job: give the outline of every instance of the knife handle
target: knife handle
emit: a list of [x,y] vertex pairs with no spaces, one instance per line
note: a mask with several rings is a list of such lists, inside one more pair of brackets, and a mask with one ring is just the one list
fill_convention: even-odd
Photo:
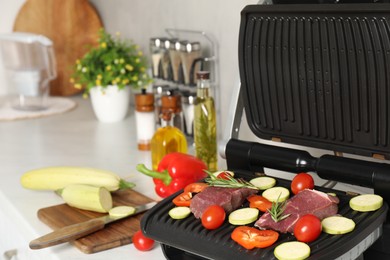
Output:
[[67,226],[54,231],[48,234],[33,240],[30,242],[29,247],[32,249],[39,249],[48,247],[75,240],[79,238],[83,237],[96,231],[103,229],[105,225],[105,221],[102,219],[96,218],[98,219],[92,219],[88,221]]

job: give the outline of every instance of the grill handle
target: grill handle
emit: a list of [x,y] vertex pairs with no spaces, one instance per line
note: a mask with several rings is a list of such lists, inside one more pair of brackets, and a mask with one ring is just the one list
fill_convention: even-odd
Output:
[[235,139],[231,139],[227,145],[226,153],[227,165],[229,169],[234,170],[240,169],[255,172],[263,169],[263,167],[296,173],[312,171],[317,173],[319,177],[324,179],[342,182],[374,189],[375,193],[383,196],[386,201],[390,202],[390,164],[365,161],[361,160],[330,155],[324,155],[318,158],[312,156],[307,152],[301,150],[269,145],[252,142],[248,142]]

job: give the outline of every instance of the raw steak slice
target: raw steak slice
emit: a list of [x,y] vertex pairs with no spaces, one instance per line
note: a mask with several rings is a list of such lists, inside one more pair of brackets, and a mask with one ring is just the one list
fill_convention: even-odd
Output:
[[312,214],[316,216],[322,220],[323,218],[337,214],[338,208],[339,199],[337,197],[328,195],[328,194],[315,190],[306,189],[300,192],[296,195],[287,201],[285,210],[283,214],[290,214],[290,216],[283,220],[276,223],[271,217],[269,212],[264,213],[256,222],[255,225],[261,229],[272,229],[284,233],[288,232],[293,233],[294,228],[295,224],[302,215],[308,214]]
[[192,212],[196,218],[200,218],[208,206],[214,205],[218,205],[222,206],[227,214],[231,212],[241,206],[247,197],[253,194],[257,194],[257,190],[248,188],[230,188],[216,187],[210,186],[192,198],[190,208]]

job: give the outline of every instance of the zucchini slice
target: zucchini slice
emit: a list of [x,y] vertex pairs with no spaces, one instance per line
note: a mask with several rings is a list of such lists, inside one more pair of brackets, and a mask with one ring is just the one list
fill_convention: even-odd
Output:
[[266,190],[261,195],[270,201],[273,202],[279,201],[277,202],[282,202],[288,199],[290,195],[290,193],[288,189],[283,187],[273,187]]
[[111,208],[108,212],[110,216],[115,217],[123,217],[128,216],[135,213],[136,209],[134,207],[128,206],[118,206]]
[[279,245],[275,248],[274,253],[275,257],[280,260],[301,260],[305,259],[309,257],[311,252],[310,247],[305,243],[296,241],[292,241],[290,242],[286,242]]
[[188,207],[181,206],[179,207],[175,207],[171,209],[168,213],[169,214],[171,218],[176,219],[183,219],[189,216],[191,212],[190,208]]
[[383,203],[383,199],[381,196],[374,194],[362,194],[364,195],[359,195],[351,199],[349,203],[350,206],[353,210],[361,212],[366,212],[373,211],[377,210],[382,207]]
[[258,219],[259,211],[257,208],[240,208],[242,209],[238,209],[230,213],[229,218],[229,223],[233,225],[245,225],[253,222]]
[[265,176],[261,176],[263,177],[258,177],[250,180],[251,185],[252,184],[261,190],[265,190],[274,187],[276,183],[276,181],[274,178]]
[[326,218],[322,220],[321,225],[322,223],[322,231],[328,234],[334,234],[332,235],[339,234],[345,234],[350,232],[354,230],[355,226],[355,222],[351,219],[345,217],[339,216],[332,216]]

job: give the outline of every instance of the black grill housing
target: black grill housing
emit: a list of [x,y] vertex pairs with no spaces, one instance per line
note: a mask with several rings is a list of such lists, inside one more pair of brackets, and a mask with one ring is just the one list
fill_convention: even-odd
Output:
[[[358,155],[390,158],[389,140],[390,136],[390,59],[390,4],[290,4],[286,5],[249,5],[242,10],[239,40],[239,59],[242,96],[248,124],[253,133],[261,139],[276,140],[293,144]],[[305,151],[231,139],[226,146],[226,156],[228,168],[235,171],[236,176],[247,180],[262,172],[264,167],[293,172],[314,171],[322,178],[360,185],[372,188],[388,202],[390,198],[390,164],[325,155],[315,159]],[[141,228],[146,235],[162,243],[164,252],[169,259],[274,259],[273,250],[278,244],[295,239],[291,234],[282,234],[276,245],[263,249],[246,250],[231,240],[230,235],[234,227],[226,222],[216,230],[210,231],[203,228],[200,221],[191,216],[186,219],[177,221],[170,218],[167,212],[174,206],[171,201],[178,193],[164,200],[144,215],[141,222]],[[358,258],[350,250],[357,247],[367,236],[380,233],[383,224],[386,233],[374,247],[381,253],[374,255],[376,259],[388,259],[390,253],[388,248],[390,227],[386,220],[388,209],[387,202],[378,212],[360,213],[351,210],[348,204],[351,196],[342,191],[317,187],[320,191],[336,193],[340,200],[339,213],[354,220],[357,224],[354,232],[341,236],[321,235],[319,239],[309,244],[312,251],[309,259],[334,259],[347,253],[347,258]],[[290,188],[290,181],[277,179],[278,185]]]

